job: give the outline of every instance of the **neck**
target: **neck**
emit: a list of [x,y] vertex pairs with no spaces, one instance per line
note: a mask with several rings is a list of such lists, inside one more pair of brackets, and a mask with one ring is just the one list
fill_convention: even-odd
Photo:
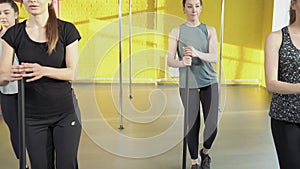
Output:
[[194,26],[198,26],[200,23],[200,21],[199,20],[196,20],[192,21],[188,21],[187,20],[186,25],[194,27]]
[[30,17],[29,17],[27,25],[29,26],[44,27],[46,26],[49,16],[48,12],[44,13],[46,14],[38,15],[30,15]]

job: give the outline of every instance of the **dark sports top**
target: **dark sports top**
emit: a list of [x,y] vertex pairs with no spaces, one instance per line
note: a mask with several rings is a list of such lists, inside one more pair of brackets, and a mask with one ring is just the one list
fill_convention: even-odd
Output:
[[[292,42],[287,26],[282,29],[282,42],[281,46],[279,50],[278,75],[278,80],[289,83],[300,83],[300,50],[296,48]],[[296,123],[300,123],[300,94],[283,94],[273,93],[271,102],[269,115],[273,118],[279,120]]]
[[[197,50],[204,53],[209,53],[209,44],[208,33],[206,25],[201,23],[201,24],[195,27],[190,27],[184,24],[180,25],[179,39],[177,48],[179,60],[182,60],[184,54],[183,47],[189,46],[193,46]],[[208,86],[217,82],[216,72],[212,63],[207,62],[202,60],[198,58],[192,57],[192,66],[190,66],[189,81],[189,88],[200,88]],[[186,67],[179,67],[179,88],[185,88],[186,74]]]
[[[26,24],[26,20],[8,29],[2,38],[13,48],[20,62],[35,63],[45,66],[57,68],[66,68],[66,46],[81,38],[79,33],[73,24],[58,19],[59,39],[55,49],[50,56],[47,52],[48,48],[47,43],[41,43],[32,41],[25,30]],[[74,109],[71,90],[71,85],[69,81],[59,80],[46,77],[42,77],[41,79],[31,82],[25,82],[25,105],[26,117],[46,118],[54,115],[58,115],[64,113],[73,113]]]

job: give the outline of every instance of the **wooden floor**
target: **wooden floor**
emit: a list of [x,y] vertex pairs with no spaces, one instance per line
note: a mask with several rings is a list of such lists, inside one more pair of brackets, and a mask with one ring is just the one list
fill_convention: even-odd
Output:
[[[147,169],[181,169],[182,153],[183,119],[183,109],[180,100],[177,87],[166,85],[139,85],[133,86],[132,100],[129,99],[128,86],[123,87],[123,124],[124,130],[119,130],[120,125],[119,102],[119,85],[106,85],[76,84],[74,86],[79,102],[82,114],[83,130],[79,150],[79,164],[81,169],[136,169],[140,168]],[[255,86],[223,86],[221,91],[221,110],[219,128],[219,133],[211,151],[212,163],[212,169],[279,169],[270,131],[270,123],[268,115],[268,110],[270,98],[270,94],[263,88]],[[18,163],[14,156],[9,140],[9,136],[8,129],[0,115],[0,169],[18,169]],[[187,168],[191,168],[189,159],[187,162]]]

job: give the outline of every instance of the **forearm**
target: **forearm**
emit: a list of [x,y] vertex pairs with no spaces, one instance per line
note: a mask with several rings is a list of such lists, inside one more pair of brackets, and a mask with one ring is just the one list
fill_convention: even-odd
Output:
[[44,67],[43,73],[44,71],[44,76],[55,79],[60,80],[66,80],[71,81],[75,79],[75,70],[70,68],[56,68],[48,67]]
[[274,81],[276,80],[269,82],[267,82],[267,89],[269,92],[283,94],[300,94],[300,84],[298,83],[290,83],[279,81]]
[[208,62],[214,63],[218,62],[218,54],[210,53],[204,53],[199,51],[195,51],[195,55],[202,60]]
[[167,65],[170,67],[177,68],[181,67],[185,67],[185,66],[183,62],[183,61],[176,60],[174,57],[170,56],[168,56],[167,61]]

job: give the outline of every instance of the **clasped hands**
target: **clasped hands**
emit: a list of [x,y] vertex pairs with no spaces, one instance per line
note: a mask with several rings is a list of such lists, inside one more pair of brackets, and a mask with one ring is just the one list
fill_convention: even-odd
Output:
[[187,66],[191,66],[192,64],[192,57],[197,57],[195,53],[195,51],[194,47],[190,46],[186,46],[188,47],[183,47],[183,49],[184,55],[182,60],[184,65]]
[[43,77],[44,75],[43,70],[43,66],[40,65],[36,63],[22,63],[19,65],[13,65],[11,69],[10,76],[10,80],[8,81],[13,81],[20,80],[25,77],[26,79],[27,77],[26,82],[31,82],[39,79]]

